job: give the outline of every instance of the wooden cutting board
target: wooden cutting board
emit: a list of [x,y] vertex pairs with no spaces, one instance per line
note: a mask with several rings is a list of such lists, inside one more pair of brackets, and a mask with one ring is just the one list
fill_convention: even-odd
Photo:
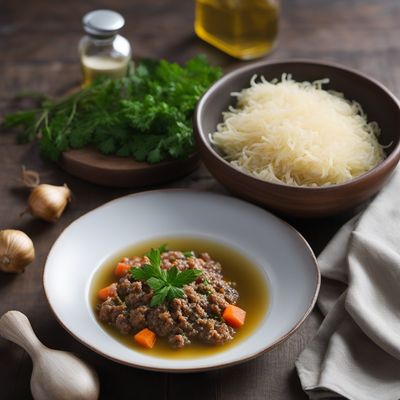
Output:
[[145,162],[138,162],[130,158],[106,155],[103,155],[94,148],[88,147],[88,148],[72,150],[63,153],[59,163],[62,168],[72,175],[89,182],[101,185],[113,187],[128,187],[133,188],[149,186],[161,184],[181,178],[190,173],[198,167],[199,163],[199,158],[197,154],[194,154],[185,160],[169,160],[154,164],[149,164]]

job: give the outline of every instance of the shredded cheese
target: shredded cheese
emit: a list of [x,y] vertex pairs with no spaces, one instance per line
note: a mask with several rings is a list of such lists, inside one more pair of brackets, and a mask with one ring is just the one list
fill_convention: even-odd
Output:
[[323,186],[343,183],[370,170],[384,159],[383,147],[378,143],[379,128],[376,122],[369,122],[359,103],[345,99],[342,93],[324,90],[321,86],[329,81],[325,79],[313,82],[295,82],[290,75],[283,74],[281,80],[268,82],[262,76],[260,82],[256,83],[256,75],[252,78],[250,87],[231,95],[237,97],[237,106],[223,113],[223,122],[217,126],[217,131],[211,135],[211,140],[225,155],[232,165],[263,180],[297,186]]

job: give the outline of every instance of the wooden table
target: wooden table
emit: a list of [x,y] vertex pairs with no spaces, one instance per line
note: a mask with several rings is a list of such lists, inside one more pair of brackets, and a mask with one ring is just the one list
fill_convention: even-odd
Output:
[[[35,241],[37,258],[22,276],[0,275],[0,314],[11,309],[18,309],[27,314],[40,339],[48,346],[74,352],[94,366],[101,377],[101,399],[206,399],[247,400],[270,399],[274,400],[307,399],[301,389],[294,367],[296,357],[312,338],[321,322],[321,315],[316,309],[300,329],[288,340],[273,351],[245,364],[212,372],[181,375],[148,372],[116,364],[92,352],[72,338],[55,320],[45,298],[42,283],[42,274],[45,260],[50,248],[63,229],[79,216],[108,201],[132,191],[103,188],[80,181],[65,173],[55,165],[40,159],[36,145],[16,146],[14,134],[2,133],[0,137],[0,228],[16,228],[26,231]],[[306,58],[340,62],[369,74],[384,83],[396,94],[400,94],[400,2],[396,0],[285,0],[278,48],[269,59]],[[110,3],[98,0],[83,2],[76,0],[57,2],[49,0],[14,0],[0,3],[0,105],[2,112],[12,109],[11,98],[20,90],[38,90],[53,94],[61,93],[79,82],[80,74],[77,53],[77,44],[82,33],[80,19],[83,14],[92,9],[108,7]],[[200,52],[207,54],[211,63],[228,68],[244,64],[221,53],[197,39],[193,32],[193,0],[138,0],[132,1],[114,0],[111,5],[126,17],[127,24],[124,34],[132,41],[135,57],[162,57],[176,61],[183,61]],[[21,164],[39,171],[44,182],[59,184],[66,182],[75,194],[75,200],[60,221],[53,225],[19,215],[26,205],[27,194],[18,181]],[[2,400],[31,398],[29,387],[31,363],[26,353],[15,345],[0,338],[0,387]],[[314,221],[291,221],[308,239],[317,254],[342,223],[348,219],[349,214],[333,218]],[[174,187],[193,187],[224,192],[203,167],[190,176],[169,186]]]

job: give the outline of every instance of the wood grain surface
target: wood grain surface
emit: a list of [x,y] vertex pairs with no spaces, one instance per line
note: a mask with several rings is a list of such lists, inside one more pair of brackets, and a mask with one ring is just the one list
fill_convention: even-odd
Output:
[[[198,399],[239,400],[244,399],[299,400],[308,398],[302,391],[294,367],[295,358],[313,337],[321,321],[320,313],[316,309],[298,332],[282,345],[270,352],[250,362],[226,369],[183,376],[142,371],[113,363],[92,352],[76,341],[62,329],[51,313],[43,292],[42,273],[48,251],[62,230],[78,217],[105,202],[131,192],[127,190],[105,188],[81,181],[65,173],[54,164],[41,160],[35,145],[16,146],[14,134],[0,133],[0,228],[15,228],[24,230],[33,238],[38,256],[21,276],[0,275],[0,314],[14,308],[27,314],[38,336],[47,346],[77,353],[80,357],[94,366],[101,377],[101,399]],[[77,55],[77,43],[82,34],[80,19],[83,14],[91,9],[112,7],[123,14],[128,22],[124,33],[132,43],[136,57],[162,57],[176,61],[183,61],[200,52],[207,54],[211,62],[229,69],[244,64],[223,54],[197,39],[193,32],[193,18],[194,2],[190,0],[116,0],[112,2],[95,0],[59,2],[48,0],[14,0],[0,2],[0,108],[3,113],[16,107],[12,96],[23,90],[37,90],[56,95],[79,83],[80,73]],[[339,62],[367,73],[384,83],[396,94],[400,95],[400,1],[394,0],[285,0],[278,46],[270,59],[284,59],[298,57]],[[39,171],[43,182],[58,184],[67,183],[74,193],[74,200],[59,222],[53,225],[18,214],[25,208],[28,194],[21,186],[18,180],[21,164]],[[14,344],[0,338],[0,399],[31,399],[29,385],[32,365],[26,353]],[[312,221],[289,220],[309,241],[317,254],[337,230],[351,215],[342,215],[334,218]],[[175,182],[167,187],[193,187],[220,192],[225,192],[202,166],[185,179]]]

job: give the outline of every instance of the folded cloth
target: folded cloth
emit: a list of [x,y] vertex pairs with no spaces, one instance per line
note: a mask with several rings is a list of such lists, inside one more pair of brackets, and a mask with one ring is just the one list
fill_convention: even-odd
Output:
[[400,169],[398,168],[387,185],[362,213],[344,225],[319,256],[318,260],[323,280],[318,302],[320,309],[326,316],[315,338],[297,359],[296,365],[302,386],[311,399],[325,399],[335,397],[343,397],[353,400],[400,400]]

